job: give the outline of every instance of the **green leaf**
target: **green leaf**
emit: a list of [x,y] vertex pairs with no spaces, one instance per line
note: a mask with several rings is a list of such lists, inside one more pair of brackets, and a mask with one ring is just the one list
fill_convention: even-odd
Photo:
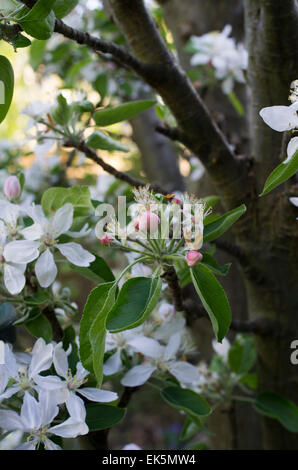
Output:
[[112,307],[115,301],[115,296],[117,288],[117,284],[115,282],[107,294],[106,299],[102,308],[97,315],[92,325],[89,333],[89,337],[92,348],[93,360],[93,368],[95,376],[96,377],[98,386],[101,386],[102,381],[103,377],[103,365],[105,350],[106,326],[106,321],[108,314]]
[[30,48],[29,57],[29,62],[34,71],[35,70],[36,70],[41,63],[44,55],[48,40],[39,40],[35,39],[37,40],[33,40]]
[[62,126],[63,126],[67,125],[71,117],[72,112],[72,108],[67,103],[67,101],[65,97],[61,94],[57,96],[57,106],[51,111],[51,115],[54,121]]
[[0,124],[4,120],[6,116],[10,106],[12,100],[14,87],[14,73],[11,65],[8,59],[0,54]]
[[33,320],[26,322],[24,326],[28,330],[30,334],[37,338],[41,338],[40,337],[44,339],[46,343],[49,343],[52,339],[52,330],[51,326],[49,322],[45,316],[41,314],[36,318]]
[[267,179],[264,187],[263,191],[260,196],[266,195],[275,188],[289,179],[298,171],[298,149],[288,163],[282,163],[274,169]]
[[136,277],[127,280],[123,285],[115,304],[111,311],[109,313],[107,321],[107,329],[112,332],[117,332],[133,328],[143,323],[148,316],[152,311],[156,305],[160,295],[162,284],[161,278],[154,278]]
[[246,211],[246,207],[244,204],[234,209],[217,218],[216,220],[206,224],[204,228],[204,243],[212,241],[220,236],[228,230]]
[[196,290],[210,318],[218,342],[221,342],[228,330],[231,322],[231,313],[229,303],[224,290],[219,283],[211,271],[204,265],[201,264],[190,269],[193,283]]
[[247,335],[237,335],[236,339],[229,350],[228,357],[229,364],[231,368],[235,373],[240,375],[247,374],[252,367],[255,363],[257,358],[257,354],[255,346],[253,341],[251,337]]
[[86,144],[90,147],[94,149],[101,149],[111,151],[117,150],[125,152],[127,152],[130,150],[127,146],[123,146],[123,145],[116,141],[106,134],[97,130],[87,138]]
[[43,194],[41,202],[44,213],[47,215],[54,212],[65,204],[70,203],[76,208],[92,208],[92,205],[90,197],[90,189],[86,186],[76,186],[69,188],[55,187],[47,189]]
[[219,266],[215,259],[208,253],[204,252],[203,255],[203,259],[201,263],[211,270],[213,272],[216,274],[225,276],[228,272],[230,268],[231,264],[227,264],[223,266]]
[[56,0],[53,9],[54,12],[56,17],[60,19],[68,15],[77,5],[79,1],[80,0]]
[[123,104],[113,108],[108,108],[99,110],[93,115],[97,126],[108,126],[122,121],[131,119],[142,112],[156,104],[156,101],[148,100],[142,101],[136,101]]
[[200,431],[202,426],[200,426],[193,420],[188,416],[187,416],[182,430],[179,436],[179,440],[182,441],[187,441],[191,439]]
[[80,324],[79,338],[80,342],[80,358],[83,365],[86,369],[93,373],[93,356],[91,343],[89,337],[89,333],[92,325],[96,318],[102,311],[109,296],[110,291],[113,287],[115,283],[111,282],[110,283],[100,284],[99,286],[92,290],[88,297]]
[[96,90],[100,95],[102,100],[104,99],[108,91],[108,76],[106,73],[102,73],[98,75],[93,84]]
[[204,203],[205,201],[206,206],[206,210],[210,208],[216,207],[214,206],[217,205],[220,200],[221,199],[217,196],[213,195],[205,197],[203,199]]
[[31,9],[25,6],[21,9],[16,16],[16,20],[22,27],[25,32],[33,37],[37,39],[44,40],[50,38],[54,30],[55,20],[55,16],[52,10],[55,0],[39,0]]
[[119,408],[114,406],[91,403],[86,405],[86,423],[89,427],[89,431],[97,431],[109,428],[116,425],[122,421],[126,413],[126,408]]
[[298,408],[296,404],[284,397],[274,393],[270,392],[266,392],[261,394],[255,399],[254,405],[255,409],[260,413],[264,415],[278,420],[288,431],[296,433],[298,432]]
[[13,46],[17,49],[18,48],[23,48],[27,47],[31,45],[31,41],[25,36],[21,34],[17,34],[19,35],[12,41]]
[[251,373],[244,375],[239,382],[251,388],[252,389],[257,389],[258,387],[258,375],[255,373]]
[[95,257],[95,261],[94,261],[87,267],[82,267],[71,265],[73,270],[79,273],[86,278],[97,283],[112,282],[115,278],[113,273],[108,265],[104,259],[93,253]]
[[51,298],[50,294],[46,291],[41,291],[36,293],[31,296],[27,297],[24,298],[25,303],[29,304],[30,305],[38,305],[38,306],[42,305],[46,305],[50,303],[51,302]]
[[209,415],[211,411],[209,404],[198,394],[192,391],[187,389],[183,389],[177,386],[170,386],[165,388],[161,392],[161,397],[171,406],[177,409],[182,410],[192,416],[200,418],[203,416]]
[[76,341],[76,332],[73,326],[71,325],[64,330],[63,339],[63,348],[66,352],[69,346],[71,346],[71,351],[69,355],[68,356],[68,364],[73,374],[76,374],[77,364],[79,361],[78,347]]

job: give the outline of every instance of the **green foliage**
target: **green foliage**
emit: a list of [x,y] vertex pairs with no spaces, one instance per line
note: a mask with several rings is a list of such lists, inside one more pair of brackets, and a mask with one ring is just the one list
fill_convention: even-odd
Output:
[[161,292],[162,282],[160,278],[154,278],[136,277],[127,280],[122,287],[115,304],[109,314],[107,320],[107,329],[112,332],[117,332],[137,327],[138,325],[142,324],[155,307],[158,301]]
[[224,276],[228,274],[231,264],[230,263],[223,266],[219,266],[216,260],[208,253],[204,252],[203,255],[203,259],[201,263],[211,270],[213,272],[216,274]]
[[41,202],[43,210],[46,215],[56,211],[66,203],[70,203],[76,208],[92,208],[92,205],[90,197],[90,189],[86,186],[77,186],[69,188],[55,187],[47,189],[43,194]]
[[246,207],[244,204],[230,211],[221,216],[216,218],[216,220],[210,222],[206,221],[204,229],[204,243],[212,241],[219,237],[229,229],[246,211]]
[[264,187],[263,191],[260,196],[264,196],[270,192],[275,188],[288,180],[295,175],[298,170],[298,149],[290,160],[290,161],[286,163],[282,163],[274,169],[267,179]]
[[26,321],[25,326],[25,327],[29,332],[32,335],[37,338],[41,338],[40,337],[44,339],[46,343],[49,343],[52,339],[52,329],[50,324],[46,317],[41,314],[34,319],[30,321]]
[[116,150],[126,152],[128,152],[130,149],[113,139],[108,135],[100,131],[96,130],[94,133],[89,136],[86,142],[87,145],[94,149],[101,149],[111,151],[111,152]]
[[86,278],[97,283],[110,282],[114,281],[115,279],[114,275],[109,266],[104,259],[93,253],[95,260],[87,267],[83,267],[72,265],[72,269],[80,274]]
[[114,406],[108,405],[104,405],[91,403],[86,405],[86,410],[87,414],[86,419],[86,423],[89,427],[89,431],[97,431],[109,428],[116,425],[122,421],[126,413],[126,408],[118,408]]
[[198,394],[192,391],[187,389],[183,389],[178,386],[171,386],[164,388],[161,392],[161,396],[167,404],[177,409],[185,412],[191,416],[199,418],[209,415],[211,411],[211,409],[207,402]]
[[43,58],[48,41],[46,40],[39,40],[35,39],[37,40],[33,40],[29,51],[29,62],[34,71],[35,70],[36,70],[41,63]]
[[229,303],[227,298],[225,292],[211,271],[204,265],[201,264],[190,269],[193,283],[205,309],[210,317],[214,332],[218,341],[221,342],[228,330],[231,322],[231,313]]
[[60,19],[68,15],[77,5],[79,0],[55,0],[53,7],[53,10],[56,17]]
[[250,336],[246,335],[237,335],[236,339],[232,345],[229,351],[228,356],[229,365],[234,372],[240,375],[247,374],[255,363],[257,358],[257,354],[255,346],[253,340]]
[[279,421],[288,431],[296,433],[298,432],[298,409],[297,405],[292,402],[284,397],[274,393],[266,392],[259,395],[254,402],[254,406],[256,410],[260,413],[264,415],[275,419]]
[[55,20],[55,16],[52,10],[55,0],[39,0],[31,9],[25,6],[18,10],[14,16],[16,20],[22,27],[25,32],[31,36],[37,39],[44,40],[50,38],[54,30]]
[[157,102],[150,100],[145,100],[141,101],[136,101],[122,104],[116,107],[112,108],[108,108],[99,110],[94,114],[94,118],[97,125],[102,127],[111,125],[122,121],[131,119],[137,115],[153,106]]
[[11,65],[8,59],[0,54],[0,124],[4,120],[9,109],[12,100],[14,87],[14,73]]
[[66,126],[68,123],[71,117],[72,111],[72,107],[67,104],[67,100],[65,98],[61,93],[57,98],[57,105],[51,112],[52,117],[55,122],[56,123],[61,125],[62,126]]

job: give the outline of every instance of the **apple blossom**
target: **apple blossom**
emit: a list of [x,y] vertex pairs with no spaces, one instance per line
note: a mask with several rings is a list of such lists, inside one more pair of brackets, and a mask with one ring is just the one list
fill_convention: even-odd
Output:
[[11,176],[6,179],[3,190],[4,195],[9,199],[16,199],[20,196],[21,192],[21,186],[19,180],[16,176]]
[[186,261],[189,267],[193,267],[197,265],[202,261],[203,257],[203,255],[199,252],[192,250],[186,254]]
[[143,231],[144,232],[148,232],[155,233],[158,229],[158,227],[160,223],[160,219],[158,215],[153,212],[147,211],[141,215],[138,221],[139,223],[139,230]]
[[108,246],[115,240],[114,237],[108,235],[104,235],[104,236],[100,238],[102,239],[100,241],[102,246]]

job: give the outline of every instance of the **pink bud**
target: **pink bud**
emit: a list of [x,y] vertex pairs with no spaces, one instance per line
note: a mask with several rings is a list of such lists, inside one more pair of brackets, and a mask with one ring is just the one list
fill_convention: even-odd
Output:
[[174,198],[173,200],[173,204],[174,203],[178,205],[181,205],[181,200],[177,198]]
[[101,242],[102,246],[109,246],[114,240],[114,238],[112,236],[106,235],[101,238]]
[[6,179],[3,190],[4,195],[9,199],[14,199],[19,197],[21,193],[21,186],[19,180],[16,176],[11,176]]
[[152,233],[156,232],[160,223],[160,219],[159,216],[152,212],[148,211],[143,213],[139,219],[139,229],[144,232],[148,232],[150,231]]
[[197,265],[202,261],[203,257],[203,256],[200,252],[192,250],[186,254],[186,261],[189,267],[193,267]]

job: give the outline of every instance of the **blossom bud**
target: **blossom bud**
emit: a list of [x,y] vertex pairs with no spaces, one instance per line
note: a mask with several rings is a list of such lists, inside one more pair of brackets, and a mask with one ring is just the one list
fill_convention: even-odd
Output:
[[181,205],[181,200],[177,198],[174,198],[172,202],[178,205]]
[[186,254],[186,261],[189,267],[193,267],[197,265],[202,261],[203,257],[203,256],[200,252],[192,250]]
[[101,245],[104,246],[109,246],[114,240],[114,238],[113,237],[108,235],[104,235],[101,239]]
[[19,197],[21,193],[21,186],[19,180],[16,176],[9,176],[6,180],[4,185],[3,192],[5,196],[9,199],[15,199]]
[[150,231],[152,233],[156,232],[160,223],[160,220],[159,216],[152,212],[148,211],[142,214],[139,219],[139,229],[144,232],[148,232]]

